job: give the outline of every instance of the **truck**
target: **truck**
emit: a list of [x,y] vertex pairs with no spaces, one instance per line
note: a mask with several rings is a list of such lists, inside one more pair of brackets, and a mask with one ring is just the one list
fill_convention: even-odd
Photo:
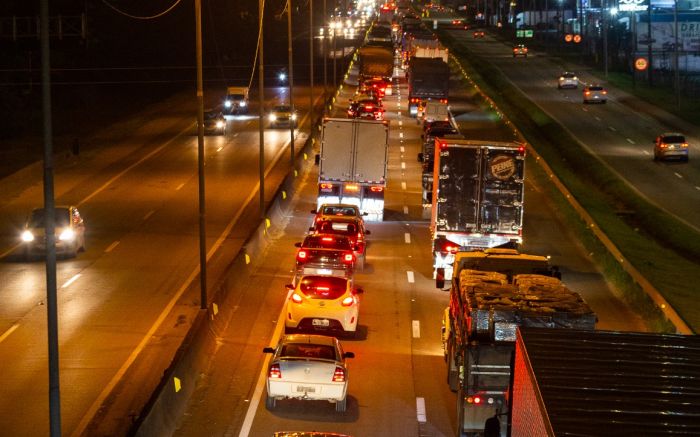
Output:
[[431,224],[433,263],[434,271],[443,270],[447,279],[451,278],[455,251],[502,246],[516,246],[522,243],[522,232],[524,207],[525,145],[514,142],[496,142],[442,138],[435,138],[434,148],[432,189],[430,193],[431,205]]
[[388,86],[388,92],[385,91],[387,95],[391,94],[391,87],[394,65],[394,58],[393,51],[387,47],[372,45],[365,45],[358,50],[359,56],[358,66],[359,70],[359,81],[361,85],[365,80],[380,79],[384,81]]
[[239,114],[248,112],[249,102],[249,87],[233,86],[227,88],[227,92],[224,101],[224,112],[228,114]]
[[418,106],[427,103],[427,101],[437,101],[448,104],[449,82],[449,66],[440,58],[430,58],[412,57],[409,62],[407,73],[408,87],[409,113],[413,116],[417,115]]
[[700,337],[696,335],[677,335],[653,333],[549,329],[519,327],[517,334],[510,398],[512,402],[510,413],[510,435],[514,437],[525,436],[606,435],[611,436],[630,435],[649,436],[672,435],[700,435],[700,422],[697,417],[700,368],[695,364],[700,354]]
[[[516,331],[517,327],[538,327],[564,329],[594,330],[598,317],[578,293],[566,287],[559,278],[559,271],[550,266],[547,257],[520,253],[514,250],[490,249],[489,250],[458,252],[453,266],[455,273],[451,281],[449,305],[444,312],[442,334],[443,349],[447,370],[447,382],[451,390],[456,391],[458,436],[482,436],[488,427],[493,431],[495,421],[501,437],[507,437],[507,416],[510,410],[511,366],[515,349]],[[435,285],[441,285],[438,277]]]
[[387,173],[389,126],[388,121],[381,121],[358,119],[324,118],[322,125],[322,136],[320,153],[317,158],[319,165],[317,208],[324,204],[350,204],[358,206],[366,221],[383,221],[384,198],[387,181]]

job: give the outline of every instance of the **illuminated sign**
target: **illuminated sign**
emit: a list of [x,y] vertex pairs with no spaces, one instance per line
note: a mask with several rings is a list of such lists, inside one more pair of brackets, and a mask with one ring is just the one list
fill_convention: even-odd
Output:
[[636,59],[634,64],[636,70],[641,71],[646,70],[648,66],[648,62],[646,58],[641,57]]
[[649,7],[648,0],[619,0],[618,10],[621,12],[636,12],[647,11],[648,7]]

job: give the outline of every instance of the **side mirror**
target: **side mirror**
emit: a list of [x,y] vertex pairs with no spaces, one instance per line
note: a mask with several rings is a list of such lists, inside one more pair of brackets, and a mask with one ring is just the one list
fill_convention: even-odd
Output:
[[445,269],[441,267],[436,269],[436,280],[435,278],[436,288],[443,289],[445,285]]
[[303,245],[302,244],[301,242],[296,242],[295,244],[294,242],[294,246],[299,248]]
[[295,286],[294,285],[290,283],[291,284],[286,284],[285,287],[287,290],[294,290],[295,288]]
[[365,230],[365,235],[370,235],[371,233],[371,231],[369,230]]
[[423,158],[424,154],[421,152],[417,154],[417,161],[419,162],[423,162]]
[[263,349],[263,353],[272,353],[272,355],[275,351],[275,349],[271,347],[266,347]]
[[343,354],[343,358],[355,358],[355,356],[353,352],[346,352]]

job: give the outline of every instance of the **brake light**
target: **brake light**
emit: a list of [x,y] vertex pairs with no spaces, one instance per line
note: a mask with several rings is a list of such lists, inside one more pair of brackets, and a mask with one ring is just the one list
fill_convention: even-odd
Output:
[[320,186],[321,189],[331,189],[333,186],[333,184],[327,183],[321,183]]
[[605,91],[602,91],[602,94],[605,95],[607,94],[607,91],[603,90]]
[[586,91],[585,90],[584,95],[590,95],[591,94],[590,91]]
[[345,382],[345,371],[342,367],[338,366],[336,366],[333,376],[332,381],[335,382]]
[[330,289],[329,287],[321,286],[317,286],[316,289],[320,291],[329,291]]
[[438,248],[440,252],[455,253],[459,251],[460,247],[459,245],[448,240],[444,239],[440,239],[440,244]]
[[519,146],[518,149],[518,151],[520,154],[524,154],[525,152],[525,147],[523,146]]
[[474,404],[481,404],[482,400],[480,396],[476,395],[472,396],[468,396],[466,400],[467,400],[467,403]]
[[365,105],[365,109],[370,110],[374,109],[373,108],[373,105]]
[[301,303],[303,302],[303,298],[299,295],[297,293],[293,293],[291,297],[291,300],[295,303]]
[[359,185],[353,184],[349,184],[345,185],[345,191],[359,191]]
[[440,103],[447,104],[448,100],[446,99],[440,99]]
[[353,305],[355,301],[355,299],[353,296],[349,296],[345,298],[344,298],[341,303],[342,306],[348,307]]
[[331,237],[322,237],[322,241],[327,242],[332,242],[335,240]]
[[371,192],[381,192],[383,191],[383,187],[379,186],[371,186],[370,189]]
[[269,369],[268,376],[271,379],[281,379],[281,372],[279,364],[272,364]]
[[354,256],[352,253],[348,253],[343,256],[343,263],[348,264],[352,264],[354,261]]
[[308,257],[308,255],[306,251],[304,250],[299,250],[297,253],[297,261],[304,262]]

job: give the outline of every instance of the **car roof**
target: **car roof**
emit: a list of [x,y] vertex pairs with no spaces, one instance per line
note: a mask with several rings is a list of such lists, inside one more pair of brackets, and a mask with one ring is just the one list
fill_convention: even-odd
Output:
[[677,132],[664,132],[666,133],[662,133],[661,136],[685,136],[684,134]]

